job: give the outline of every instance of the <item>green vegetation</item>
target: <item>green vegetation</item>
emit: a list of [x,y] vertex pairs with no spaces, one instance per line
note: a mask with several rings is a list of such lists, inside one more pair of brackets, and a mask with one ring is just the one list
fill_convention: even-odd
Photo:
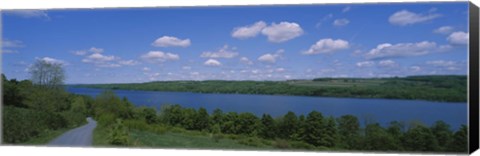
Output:
[[324,116],[321,112],[313,111],[305,116],[289,112],[282,116],[274,118],[268,114],[263,114],[260,118],[251,113],[224,112],[219,109],[214,110],[210,115],[204,108],[195,109],[183,107],[179,105],[163,105],[158,112],[154,108],[142,107],[133,107],[127,99],[118,97],[111,91],[105,91],[93,100],[92,108],[94,117],[99,123],[94,135],[94,144],[105,146],[152,147],[183,148],[250,149],[311,150],[323,151],[328,150],[344,151],[353,150],[380,151],[389,151],[456,152],[467,152],[467,135],[466,126],[455,132],[451,130],[448,124],[440,121],[429,127],[420,123],[411,124],[407,126],[400,122],[394,121],[387,127],[382,127],[379,123],[369,122],[362,128],[357,117],[351,115],[347,115],[336,118],[329,116]]
[[3,100],[2,121],[3,143],[10,144],[44,144],[68,129],[79,126],[86,123],[88,103],[78,99],[88,98],[67,93],[62,87],[63,79],[63,71],[60,64],[50,64],[43,61],[37,61],[31,69],[32,73],[32,79],[40,79],[37,81],[26,80],[20,81],[13,79],[9,80],[2,73]]
[[466,102],[467,98],[467,76],[443,75],[433,75],[431,76],[410,76],[402,78],[395,77],[393,78],[319,78],[311,80],[266,81],[225,81],[219,80],[197,81],[163,81],[143,83],[117,84],[104,84],[76,85],[79,87],[89,87],[107,89],[144,90],[153,91],[171,91],[186,92],[209,93],[249,94],[289,95],[316,96],[341,97],[376,98],[401,99],[416,99],[436,101],[461,102]]

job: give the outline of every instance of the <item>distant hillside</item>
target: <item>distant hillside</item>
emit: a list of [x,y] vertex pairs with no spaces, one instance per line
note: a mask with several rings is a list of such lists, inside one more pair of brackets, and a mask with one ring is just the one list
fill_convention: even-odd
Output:
[[289,95],[309,96],[344,97],[371,98],[406,99],[417,99],[434,101],[463,102],[467,102],[467,76],[463,75],[427,75],[423,76],[415,76],[387,78],[318,78],[311,80],[264,81],[235,81],[217,80],[195,81],[160,81],[143,83],[107,84],[75,85],[77,87],[84,87],[110,89],[138,90],[155,91],[171,91],[186,92],[209,93],[224,93],[247,94]]

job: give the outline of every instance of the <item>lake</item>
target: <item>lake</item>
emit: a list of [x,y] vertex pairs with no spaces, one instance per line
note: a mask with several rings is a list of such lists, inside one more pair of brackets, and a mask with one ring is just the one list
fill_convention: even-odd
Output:
[[[164,104],[179,104],[184,107],[193,108],[205,107],[211,113],[214,109],[218,108],[225,112],[250,112],[255,114],[260,117],[263,113],[267,113],[275,117],[283,115],[290,111],[296,113],[297,115],[302,114],[306,115],[313,110],[319,111],[325,116],[330,116],[338,117],[349,114],[354,115],[358,117],[362,126],[365,120],[378,122],[385,127],[390,121],[403,121],[407,123],[411,121],[421,121],[429,126],[438,120],[442,120],[451,125],[454,130],[458,129],[460,125],[467,123],[467,103],[435,102],[420,100],[373,99],[320,97],[298,96],[266,95],[234,94],[222,94],[178,92],[140,91],[128,90],[113,90],[119,97],[125,97],[137,106],[151,106],[159,108]],[[72,93],[86,95],[94,97],[102,92],[102,89],[68,87],[67,90]]]

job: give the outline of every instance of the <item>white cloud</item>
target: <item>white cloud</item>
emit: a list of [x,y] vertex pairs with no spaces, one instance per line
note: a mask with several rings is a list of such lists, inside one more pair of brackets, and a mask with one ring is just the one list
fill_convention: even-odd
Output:
[[370,67],[374,65],[375,63],[372,61],[364,61],[362,62],[358,62],[357,61],[356,66],[361,67]]
[[345,19],[338,19],[334,20],[333,25],[336,26],[344,26],[349,24],[351,22],[349,20],[344,18]]
[[299,24],[292,22],[280,22],[279,24],[273,23],[269,26],[265,28],[262,30],[262,34],[267,36],[268,37],[268,41],[276,43],[284,42],[295,38],[298,37],[303,34],[303,31]]
[[134,60],[120,60],[118,63],[121,65],[126,65],[131,66],[139,64],[139,62]]
[[441,16],[440,14],[419,14],[406,10],[402,10],[392,14],[389,18],[389,22],[394,25],[404,26],[414,24],[428,21],[432,20]]
[[349,42],[341,39],[336,39],[336,40],[329,38],[325,38],[327,39],[322,39],[316,42],[316,44],[312,45],[309,50],[303,52],[303,54],[309,55],[313,54],[328,53],[334,52],[340,50],[348,49],[349,47]]
[[185,70],[191,70],[191,67],[189,66],[183,66],[182,69]]
[[235,47],[231,48],[230,49],[228,45],[224,45],[222,48],[217,51],[213,52],[207,51],[202,53],[201,56],[201,57],[206,58],[232,58],[237,56],[238,54],[238,53],[234,51]]
[[158,51],[151,51],[141,56],[141,58],[151,63],[162,63],[166,61],[172,61],[179,60],[180,58],[180,56],[176,54],[166,52]]
[[453,61],[437,60],[433,61],[427,61],[426,64],[439,67],[447,67],[456,65],[457,63]]
[[365,55],[367,59],[372,59],[385,58],[396,57],[415,56],[424,55],[432,52],[438,50],[437,46],[435,42],[423,41],[422,42],[412,43],[400,43],[392,45],[393,44],[387,43],[379,44],[376,48],[372,49],[367,53]]
[[240,27],[234,28],[231,35],[232,37],[240,39],[245,39],[257,36],[266,26],[267,25],[266,23],[262,21],[258,21],[252,25]]
[[96,53],[102,53],[104,50],[101,48],[92,47],[87,51],[91,52]]
[[42,58],[37,58],[37,60],[41,60],[46,62],[50,64],[56,64],[65,65],[68,63],[62,60],[52,58],[48,57],[44,57]]
[[448,34],[452,32],[453,31],[453,27],[451,26],[443,26],[436,29],[432,31],[435,33],[442,34]]
[[151,70],[151,69],[147,67],[145,67],[141,69],[145,72],[147,72]]
[[217,60],[213,59],[209,59],[203,63],[205,64],[203,65],[210,66],[219,66],[222,64]]
[[348,6],[342,9],[343,14],[344,13],[348,12],[348,10],[349,12],[351,8],[352,7]]
[[276,68],[275,71],[278,72],[284,72],[286,70],[283,68]]
[[253,63],[251,60],[246,57],[242,57],[241,56],[240,61],[245,64],[252,65]]
[[86,58],[81,61],[86,62],[103,62],[112,61],[116,59],[116,57],[112,55],[103,55],[99,53],[94,53],[90,55]]
[[282,55],[284,51],[285,50],[281,49],[279,50],[275,53],[272,54],[270,53],[265,54],[259,57],[258,60],[262,62],[273,63],[275,63],[276,62],[278,58],[282,57]]
[[451,44],[458,44],[456,45],[464,44],[468,44],[469,38],[469,34],[465,32],[461,31],[457,31],[459,32],[453,32],[452,35],[451,33],[447,39]]
[[392,67],[397,66],[397,63],[395,61],[391,60],[382,60],[379,62],[379,66],[386,67]]
[[152,44],[153,46],[160,47],[175,47],[173,46],[182,47],[187,47],[191,45],[191,43],[190,39],[180,39],[176,37],[168,36],[163,36],[155,40]]
[[22,41],[17,40],[13,40],[3,39],[1,45],[3,46],[1,47],[8,48],[17,48],[24,47],[24,45]]
[[47,11],[41,10],[11,10],[9,11],[4,11],[8,14],[9,14],[25,18],[41,18],[50,19],[50,18],[46,12]]
[[411,66],[410,69],[411,71],[416,72],[420,71],[421,69],[421,67],[417,66]]

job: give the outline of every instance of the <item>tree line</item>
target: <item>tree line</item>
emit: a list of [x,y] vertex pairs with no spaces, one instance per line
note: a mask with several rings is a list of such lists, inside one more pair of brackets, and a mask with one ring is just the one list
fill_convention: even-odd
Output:
[[[436,101],[461,102],[466,102],[467,96],[467,79],[465,75],[432,75],[428,76],[412,76],[401,78],[396,77],[390,78],[367,78],[363,79],[357,78],[319,78],[311,80],[266,81],[228,81],[218,80],[196,81],[162,81],[142,83],[112,84],[101,84],[79,85],[79,87],[89,87],[107,89],[143,90],[156,91],[171,91],[186,92],[209,93],[246,94],[290,95],[313,96],[344,97],[373,98],[402,99],[418,99]],[[364,85],[363,81],[372,82],[381,82],[375,85]],[[312,85],[299,85],[299,82],[307,82]],[[348,83],[348,85],[334,86],[339,83]]]

